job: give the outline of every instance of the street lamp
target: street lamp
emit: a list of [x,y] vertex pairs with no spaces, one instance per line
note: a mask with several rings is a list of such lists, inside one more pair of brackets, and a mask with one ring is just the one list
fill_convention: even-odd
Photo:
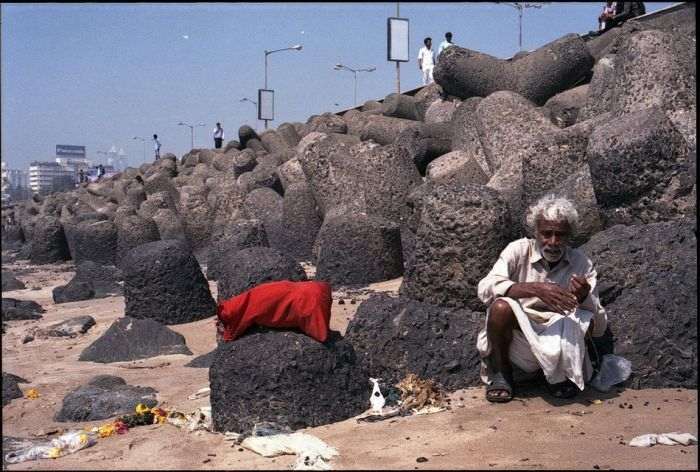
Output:
[[372,66],[368,68],[356,69],[351,68],[339,63],[334,66],[334,70],[348,70],[354,74],[354,106],[357,106],[357,72],[372,72],[376,70],[376,67]]
[[[519,51],[522,51],[522,24],[523,10],[526,8],[536,8],[538,9],[542,7],[542,4],[535,3],[517,2],[494,2],[500,4],[504,4],[515,8],[518,10],[519,18]],[[548,2],[541,2],[544,3],[550,3]]]
[[[303,46],[300,44],[289,47],[273,50],[264,50],[265,58],[265,70],[264,85],[264,89],[267,90],[268,86],[268,56],[273,53],[290,50],[302,51]],[[265,129],[267,129],[269,120],[265,119]]]
[[205,124],[201,122],[195,125],[183,122],[179,122],[178,125],[185,126],[189,127],[191,132],[191,149],[194,149],[194,128],[197,127],[201,126],[205,126]]
[[146,161],[146,139],[142,137],[136,136],[135,137],[134,135],[133,140],[138,140],[142,141],[143,145],[143,163],[147,162]]
[[[255,108],[257,112],[257,102],[250,99],[246,97],[244,97],[239,100],[241,102],[250,102]],[[254,121],[254,126],[256,129],[257,132],[257,126],[256,120],[257,122],[257,115]]]

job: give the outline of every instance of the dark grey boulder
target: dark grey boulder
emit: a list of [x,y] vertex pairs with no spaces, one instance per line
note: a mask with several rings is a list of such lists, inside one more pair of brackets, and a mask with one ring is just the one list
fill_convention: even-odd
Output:
[[[2,405],[3,407],[10,403],[12,399],[22,398],[23,394],[17,383],[28,383],[28,381],[13,374],[2,372]],[[5,452],[5,448],[3,443],[3,452]]]
[[249,432],[255,423],[269,421],[294,429],[328,424],[350,418],[366,410],[371,387],[368,383],[366,373],[357,365],[353,348],[336,333],[332,333],[330,338],[324,345],[305,335],[292,332],[269,332],[247,335],[236,341],[222,344],[209,371],[213,423],[215,431]]
[[614,345],[601,346],[601,354],[613,352],[626,358],[632,362],[633,377],[627,383],[634,388],[697,388],[697,252],[696,223],[694,219],[630,226],[618,225],[596,234],[581,248],[592,260],[598,273],[598,289],[609,320],[609,327],[614,339]]
[[88,260],[105,265],[113,265],[116,263],[117,243],[117,229],[115,224],[111,221],[83,221],[72,227],[68,234],[71,242],[70,246],[72,251],[72,255],[73,261],[77,264]]
[[119,218],[115,218],[115,222],[117,229],[117,261],[122,261],[128,251],[142,244],[150,242],[158,241],[160,237],[156,223],[151,219],[146,219],[136,214]]
[[192,355],[191,351],[187,348],[184,337],[180,334],[173,331],[162,324],[151,319],[136,319],[126,316],[116,320],[105,333],[81,352],[78,360],[102,363],[129,361],[153,357],[161,355],[181,354]]
[[242,148],[246,148],[247,144],[250,139],[258,139],[258,136],[255,130],[251,127],[247,125],[243,125],[238,129],[239,141]]
[[425,174],[427,165],[435,159],[451,151],[452,149],[452,128],[450,124],[446,123],[429,123],[409,128],[401,132],[397,137],[394,144],[397,148],[404,149],[408,154],[421,175]]
[[589,85],[585,84],[562,92],[550,98],[543,106],[552,122],[561,128],[565,128],[574,124],[577,120],[579,109],[585,105],[588,95]]
[[385,294],[372,294],[368,300],[362,302],[347,328],[345,340],[353,346],[359,361],[371,377],[381,378],[385,384],[396,384],[411,372],[421,378],[433,379],[449,390],[481,385],[479,374],[480,359],[476,348],[477,334],[484,327],[485,313],[443,308],[405,298],[393,298]]
[[669,202],[692,191],[694,179],[686,179],[680,189],[669,185],[672,180],[689,174],[691,164],[688,160],[688,144],[660,108],[653,107],[621,116],[614,121],[614,126],[602,126],[595,129],[590,137],[587,154],[596,197],[602,207],[608,209],[626,207],[640,222],[653,222],[677,216],[676,208]]
[[381,145],[385,145],[394,143],[402,132],[408,129],[419,127],[422,123],[417,121],[391,117],[380,115],[371,115],[366,118],[359,136],[362,141],[372,140]]
[[158,229],[158,231],[161,240],[175,239],[183,241],[186,245],[190,245],[189,240],[186,233],[185,234],[184,226],[178,214],[173,210],[166,208],[161,208],[156,211],[152,218]]
[[332,113],[324,113],[318,116],[313,116],[307,121],[308,125],[308,132],[335,133],[345,134],[347,131],[347,126],[344,120],[339,116]]
[[292,123],[282,123],[276,130],[289,147],[293,148],[297,145],[301,138]]
[[169,209],[175,211],[177,210],[176,200],[173,199],[172,195],[167,192],[156,192],[149,195],[147,199],[143,202],[141,204],[138,210],[138,214],[144,218],[153,218],[159,209]]
[[2,297],[2,321],[23,320],[36,320],[42,318],[42,313],[46,313],[43,307],[36,302],[32,301],[19,300],[11,298]]
[[38,330],[37,334],[49,337],[75,337],[81,334],[85,334],[91,327],[95,325],[94,317],[87,315],[72,318],[62,322],[60,322]]
[[479,311],[485,308],[477,295],[477,283],[488,273],[503,249],[511,240],[511,226],[507,204],[498,193],[486,187],[477,185],[466,185],[452,186],[443,184],[432,187],[422,199],[421,216],[416,235],[414,254],[407,266],[400,293],[415,300],[446,307],[466,308]]
[[145,244],[132,249],[127,255],[122,265],[124,277],[125,316],[141,319],[153,319],[168,325],[186,323],[213,316],[216,310],[216,305],[210,293],[208,285],[197,261],[188,247],[181,240],[164,240]]
[[257,164],[254,152],[248,150],[240,153],[236,155],[233,159],[233,173],[236,178],[245,173],[253,170]]
[[501,60],[489,55],[457,46],[444,51],[434,71],[435,80],[445,92],[463,99],[475,96],[485,97],[494,92],[501,90],[508,90],[516,92],[539,105],[543,104],[551,97],[569,88],[588,75],[594,62],[581,37],[574,34],[570,34],[543,46],[524,57],[514,61]]
[[123,291],[119,282],[123,280],[123,275],[121,270],[114,266],[107,266],[98,264],[92,261],[86,261],[76,265],[75,279],[82,282],[89,283],[91,287],[95,292],[95,297],[100,298],[112,295],[121,295]]
[[1,232],[2,244],[2,250],[18,250],[25,241],[24,238],[21,227],[18,223],[13,225],[4,225]]
[[217,348],[208,353],[195,357],[194,359],[185,365],[185,367],[200,368],[207,368],[207,369],[211,367],[217,354]]
[[310,187],[304,182],[293,184],[287,188],[283,200],[282,226],[284,233],[284,253],[297,260],[307,261],[312,259],[312,247],[322,223],[317,205]]
[[334,211],[327,214],[317,237],[318,252],[316,279],[325,281],[333,285],[362,285],[395,278],[403,275],[403,264],[400,228],[397,224],[380,217],[349,211]]
[[26,288],[25,284],[19,280],[9,271],[2,270],[2,291],[21,290]]
[[404,94],[392,93],[386,96],[382,104],[382,114],[387,116],[412,120],[421,120],[421,116],[418,108],[417,101],[414,97]]
[[119,377],[108,375],[100,375],[92,378],[86,385],[81,386],[67,394],[64,398],[61,409],[54,417],[54,421],[61,422],[77,422],[102,420],[124,414],[133,414],[137,404],[141,403],[149,407],[157,406],[156,390],[150,387],[144,387],[127,385],[125,380]]
[[217,300],[220,301],[228,299],[265,282],[285,280],[296,281],[303,281],[307,280],[305,273],[300,264],[290,257],[273,248],[263,247],[249,247],[230,255],[226,264],[219,267],[217,285]]
[[250,183],[248,186],[248,192],[258,188],[269,188],[281,195],[284,191],[277,172],[277,164],[265,164],[261,162],[250,172]]
[[70,253],[63,228],[58,218],[53,216],[43,216],[38,219],[33,233],[30,260],[32,264],[47,264],[64,261],[70,259]]
[[283,208],[283,198],[276,192],[269,188],[258,188],[251,191],[245,198],[245,212],[249,217],[262,221],[270,247],[275,247],[282,248],[284,243],[284,231],[282,226]]
[[226,267],[235,253],[243,249],[259,246],[265,247],[269,247],[268,241],[264,226],[260,220],[254,219],[242,219],[235,222],[225,228],[220,239],[211,246],[208,253],[207,264],[207,278],[210,280],[217,280],[222,269]]
[[266,150],[270,153],[275,153],[282,152],[291,148],[290,144],[289,144],[277,130],[270,129],[265,131],[260,134],[260,139],[262,143]]
[[484,185],[488,182],[489,178],[485,170],[476,159],[465,151],[460,150],[447,153],[432,161],[426,168],[426,176],[429,181],[436,183],[442,183],[451,182],[467,184],[477,184]]
[[178,209],[187,239],[195,250],[202,249],[208,244],[212,229],[213,212],[207,201],[207,189],[203,186],[187,185],[180,188],[180,199],[178,205]]
[[94,290],[88,282],[77,281],[74,277],[69,283],[63,286],[55,287],[52,292],[53,299],[55,304],[86,300],[94,298],[95,294]]

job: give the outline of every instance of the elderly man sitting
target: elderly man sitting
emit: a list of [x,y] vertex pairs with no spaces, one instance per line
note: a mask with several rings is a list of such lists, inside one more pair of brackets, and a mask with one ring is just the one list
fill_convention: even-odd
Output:
[[596,285],[596,272],[591,261],[579,250],[567,245],[577,225],[578,214],[570,200],[547,195],[530,208],[526,220],[536,239],[523,238],[512,242],[503,250],[491,271],[478,285],[478,296],[488,307],[485,329],[478,334],[477,347],[482,360],[481,378],[487,384],[486,399],[492,402],[507,402],[513,398],[512,363],[526,372],[543,371],[550,393],[556,397],[569,398],[584,388],[584,382],[591,378],[593,371],[586,347],[585,335],[602,336],[607,327],[607,316],[599,301]]

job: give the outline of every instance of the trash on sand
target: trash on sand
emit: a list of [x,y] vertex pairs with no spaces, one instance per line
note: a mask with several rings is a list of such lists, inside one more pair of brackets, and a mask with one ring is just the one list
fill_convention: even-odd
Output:
[[25,398],[32,400],[36,399],[40,397],[40,395],[37,389],[33,388],[30,388],[25,394]]
[[412,411],[416,414],[427,414],[445,410],[445,395],[441,388],[431,379],[423,380],[414,374],[408,374],[397,386],[401,393],[401,409],[407,411]]
[[287,426],[280,425],[276,423],[272,422],[261,422],[259,423],[255,423],[253,427],[251,432],[251,436],[256,436],[258,437],[292,433],[292,430]]
[[188,397],[189,400],[194,400],[200,398],[205,397],[210,395],[210,387],[206,387],[199,390],[193,394],[189,396]]
[[239,444],[241,442],[242,438],[243,435],[239,433],[229,431],[224,433],[224,440],[227,441],[233,441],[234,443],[235,444]]
[[180,428],[184,427],[190,432],[199,430],[212,431],[212,424],[211,407],[199,407],[192,413],[187,415],[178,411],[162,412],[166,414],[162,416],[163,420],[161,422],[158,416],[158,422],[161,423],[166,422]]
[[631,362],[623,357],[611,354],[607,354],[602,357],[600,371],[591,382],[591,386],[597,390],[604,393],[608,392],[615,385],[625,381],[631,374]]
[[384,408],[386,402],[384,397],[382,394],[378,383],[380,379],[369,378],[369,380],[373,385],[373,389],[370,398],[370,404],[372,408],[372,412],[378,415],[382,415],[383,406]]
[[48,442],[42,441],[37,441],[31,446],[15,451],[8,453],[5,457],[5,462],[10,463],[19,463],[32,460],[61,457],[91,446],[96,443],[96,434],[80,430],[74,430],[66,433]]
[[629,446],[638,447],[650,447],[656,444],[669,445],[682,445],[687,446],[693,444],[697,444],[697,438],[691,434],[687,433],[669,432],[671,433],[651,434],[640,435],[634,438],[628,443]]
[[599,405],[603,403],[602,400],[598,399],[594,399],[593,401],[592,399],[592,404]]
[[407,416],[410,414],[404,411],[400,408],[394,408],[394,409],[387,411],[383,414],[378,415],[376,414],[371,414],[357,418],[356,420],[359,424],[359,422],[376,422],[381,421],[399,416]]
[[316,437],[305,433],[295,432],[296,433],[276,434],[259,436],[253,435],[248,437],[242,441],[241,446],[265,457],[274,457],[286,454],[293,454],[298,455],[294,470],[330,470],[330,465],[326,462],[338,454],[337,450]]

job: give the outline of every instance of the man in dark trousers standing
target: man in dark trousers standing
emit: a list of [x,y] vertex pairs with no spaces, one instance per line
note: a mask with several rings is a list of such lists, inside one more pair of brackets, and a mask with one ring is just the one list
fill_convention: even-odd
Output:
[[220,123],[216,122],[216,127],[213,132],[213,135],[216,149],[220,149],[222,146],[223,141],[224,137],[224,131]]

